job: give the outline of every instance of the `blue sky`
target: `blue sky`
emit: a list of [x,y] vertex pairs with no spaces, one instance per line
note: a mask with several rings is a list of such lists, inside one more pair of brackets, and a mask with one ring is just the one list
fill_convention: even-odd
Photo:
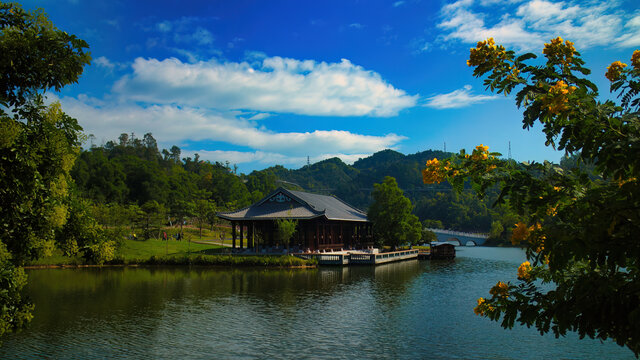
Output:
[[614,60],[628,61],[634,49],[640,49],[640,4],[637,0],[589,1],[488,0],[434,1],[429,0],[381,1],[149,1],[53,0],[23,2],[25,9],[43,8],[57,27],[87,40],[94,60],[78,82],[48,97],[61,102],[66,113],[77,118],[87,133],[94,134],[99,144],[133,131],[138,137],[150,131],[163,149],[178,145],[186,157],[198,152],[203,159],[235,163],[245,173],[277,164],[292,168],[336,156],[349,163],[388,147],[407,154],[430,149],[456,151],[484,144],[506,156],[509,142],[515,160],[558,161],[562,154],[544,146],[540,125],[529,131],[522,130],[521,114],[512,97],[496,96],[484,90],[481,79],[475,79],[466,63],[470,47],[489,36],[517,52],[540,51],[546,41],[557,36],[573,41],[593,72],[590,79],[598,85],[602,98],[609,96],[605,68]]

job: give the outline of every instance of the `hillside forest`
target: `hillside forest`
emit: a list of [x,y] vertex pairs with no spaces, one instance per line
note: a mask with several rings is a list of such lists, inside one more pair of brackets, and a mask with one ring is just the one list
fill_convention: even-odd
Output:
[[[504,205],[493,207],[499,189],[489,192],[480,200],[470,186],[458,194],[447,184],[423,184],[421,172],[427,160],[448,158],[452,154],[434,149],[408,155],[391,150],[382,150],[349,166],[336,157],[295,169],[288,169],[279,165],[246,174],[237,173],[237,167],[229,163],[203,161],[196,153],[193,157],[182,157],[178,146],[160,150],[151,132],[140,138],[133,134],[123,133],[116,139],[82,151],[71,172],[79,197],[93,201],[96,219],[105,226],[124,225],[136,221],[147,226],[145,236],[153,236],[152,225],[156,223],[189,221],[200,226],[214,226],[216,222],[215,212],[241,208],[261,199],[279,186],[324,194],[332,194],[365,211],[370,207],[373,183],[381,183],[386,175],[394,177],[414,207],[413,212],[426,227],[489,233],[494,244],[508,244],[511,229],[519,218]],[[564,166],[575,166],[575,161],[567,157],[560,163]]]

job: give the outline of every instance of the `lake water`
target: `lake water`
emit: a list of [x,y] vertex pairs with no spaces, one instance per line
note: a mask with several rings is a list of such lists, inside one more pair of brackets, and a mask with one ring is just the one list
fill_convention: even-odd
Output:
[[124,268],[31,270],[28,292],[36,305],[35,318],[27,330],[4,337],[0,358],[118,358],[163,359],[197,358],[218,359],[271,359],[276,358],[359,359],[632,359],[631,352],[612,343],[579,338],[573,335],[558,339],[550,335],[540,336],[535,330],[517,326],[511,330],[502,329],[498,323],[473,315],[476,298],[488,296],[488,289],[498,281],[515,280],[517,267],[524,259],[523,251],[516,249],[474,247],[458,249],[458,257],[452,261],[409,261],[372,267],[323,268],[310,270],[217,269],[205,268]]

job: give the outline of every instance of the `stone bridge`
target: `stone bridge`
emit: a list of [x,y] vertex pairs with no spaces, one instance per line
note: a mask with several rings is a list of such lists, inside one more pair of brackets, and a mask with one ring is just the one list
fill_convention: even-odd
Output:
[[437,229],[433,229],[427,229],[435,233],[439,242],[447,242],[453,244],[457,246],[476,245],[480,245],[484,244],[488,236],[486,234],[474,233],[469,233],[449,230]]

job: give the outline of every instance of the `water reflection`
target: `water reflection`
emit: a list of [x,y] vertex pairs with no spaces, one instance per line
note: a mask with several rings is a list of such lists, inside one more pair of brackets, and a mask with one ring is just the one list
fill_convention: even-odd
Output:
[[325,358],[329,359],[366,358],[562,358],[631,358],[631,352],[609,343],[603,345],[593,341],[579,341],[575,336],[557,340],[552,337],[540,337],[533,329],[519,328],[506,332],[495,323],[472,315],[476,297],[486,295],[487,289],[498,280],[515,280],[515,269],[521,260],[521,253],[476,247],[459,252],[460,256],[452,261],[410,261],[377,266],[341,267],[304,270],[227,269],[215,268],[120,268],[30,271],[29,292],[37,305],[34,323],[26,331],[6,337],[0,352],[0,358],[118,358]]

